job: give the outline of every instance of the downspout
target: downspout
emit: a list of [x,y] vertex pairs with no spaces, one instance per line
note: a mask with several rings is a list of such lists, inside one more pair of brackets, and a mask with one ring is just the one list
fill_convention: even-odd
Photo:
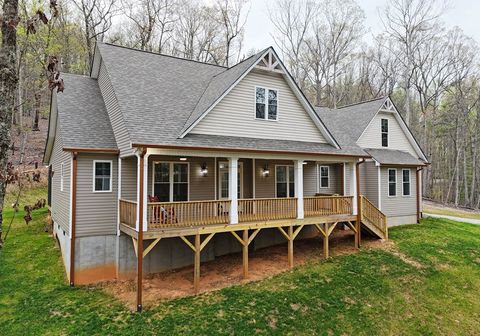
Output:
[[417,216],[417,223],[420,223],[420,220],[422,216],[420,208],[421,201],[420,197],[421,193],[420,192],[421,188],[420,177],[420,173],[423,169],[423,167],[416,169],[416,196]]
[[355,239],[356,244],[355,244],[357,248],[360,248],[361,242],[361,231],[362,209],[362,200],[360,192],[360,177],[359,166],[365,162],[365,159],[362,159],[356,163],[356,167],[355,171],[356,175],[356,180],[357,202],[357,214],[356,227],[357,231]]
[[71,231],[70,254],[70,286],[74,287],[75,261],[75,250],[76,228],[76,204],[77,194],[76,196],[77,183],[76,179],[77,173],[77,157],[78,153],[73,151],[72,162],[72,177],[71,175],[72,182],[72,186],[71,191],[72,195],[71,200],[72,204],[71,209]]

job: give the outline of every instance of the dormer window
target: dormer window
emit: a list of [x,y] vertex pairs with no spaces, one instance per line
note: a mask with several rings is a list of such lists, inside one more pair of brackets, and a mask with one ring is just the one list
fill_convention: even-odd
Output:
[[388,147],[388,119],[381,119],[381,135],[382,147]]
[[277,90],[263,88],[261,87],[256,87],[256,104],[255,117],[256,119],[271,120],[277,120],[278,114],[278,94]]

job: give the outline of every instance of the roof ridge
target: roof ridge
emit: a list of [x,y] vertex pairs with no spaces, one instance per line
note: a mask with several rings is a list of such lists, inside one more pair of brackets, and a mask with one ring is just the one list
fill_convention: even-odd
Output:
[[214,64],[191,59],[184,58],[176,56],[160,53],[149,51],[134,48],[115,44],[106,42],[102,42],[98,44],[103,44],[115,47],[122,48],[134,51],[146,53],[154,55],[167,57],[179,60],[193,62],[205,65],[213,66],[222,68],[226,69],[230,69],[229,68],[222,65]]
[[377,98],[374,98],[372,99],[359,102],[349,104],[341,106],[341,107],[334,108],[330,108],[333,110],[337,110],[342,109],[344,108],[353,106],[358,105],[375,101],[385,99],[389,97],[388,95]]

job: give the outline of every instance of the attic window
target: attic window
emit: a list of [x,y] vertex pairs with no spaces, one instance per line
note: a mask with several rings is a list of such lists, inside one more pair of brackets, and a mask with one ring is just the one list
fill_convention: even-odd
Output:
[[256,119],[271,120],[277,120],[278,114],[278,91],[276,90],[263,88],[261,87],[256,87],[256,98],[255,117]]
[[388,147],[388,119],[381,119],[381,135],[382,147]]

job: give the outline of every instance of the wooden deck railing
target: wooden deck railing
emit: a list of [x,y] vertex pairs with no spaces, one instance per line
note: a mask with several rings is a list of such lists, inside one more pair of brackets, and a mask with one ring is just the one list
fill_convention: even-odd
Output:
[[385,239],[389,238],[388,237],[388,233],[387,218],[385,214],[383,213],[373,204],[365,197],[361,195],[361,210],[362,220],[366,219],[379,230],[383,234]]
[[120,223],[126,224],[127,225],[135,229],[136,227],[137,206],[137,202],[123,199],[119,199],[119,207]]
[[297,218],[297,198],[266,198],[264,199],[238,199],[238,212],[239,222],[243,222],[263,220],[288,219]]
[[313,197],[304,197],[304,216],[307,217],[327,215],[342,214],[352,214],[352,206],[353,196],[315,196]]
[[149,228],[179,227],[184,226],[200,226],[212,224],[229,224],[229,218],[230,201],[221,200],[213,200],[209,201],[174,202],[148,203],[148,209],[147,216]]

